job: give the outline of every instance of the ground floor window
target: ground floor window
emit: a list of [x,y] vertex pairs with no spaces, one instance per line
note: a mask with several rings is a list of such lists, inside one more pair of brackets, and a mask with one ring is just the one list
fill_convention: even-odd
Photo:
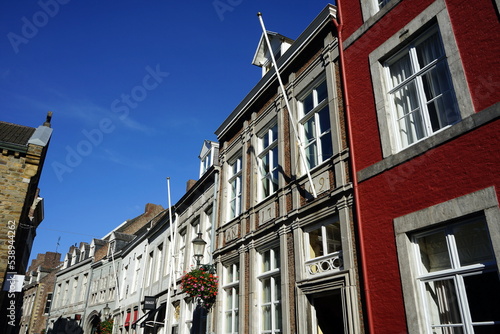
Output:
[[500,282],[494,254],[486,221],[484,215],[468,219],[413,235],[412,240],[415,252],[417,271],[417,284],[424,304],[426,324],[429,333],[443,334],[454,333],[500,333]]

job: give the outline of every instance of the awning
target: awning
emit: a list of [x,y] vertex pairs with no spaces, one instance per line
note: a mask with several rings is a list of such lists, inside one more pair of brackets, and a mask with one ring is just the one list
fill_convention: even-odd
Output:
[[124,325],[125,327],[129,327],[130,325],[130,321],[131,313],[132,312],[128,311],[126,317]]
[[164,322],[166,306],[166,303],[162,303],[159,308],[149,311],[145,319],[140,323],[140,327],[142,328],[147,327],[164,326]]

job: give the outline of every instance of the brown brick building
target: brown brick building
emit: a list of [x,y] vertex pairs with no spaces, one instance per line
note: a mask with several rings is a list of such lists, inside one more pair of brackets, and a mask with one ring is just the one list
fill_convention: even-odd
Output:
[[33,260],[27,272],[25,285],[23,288],[23,303],[22,314],[20,324],[20,333],[39,334],[45,329],[51,302],[53,298],[53,292],[56,278],[56,274],[62,263],[60,260],[61,254],[53,252],[47,252],[44,254],[38,254],[36,259]]
[[43,200],[39,195],[38,185],[52,132],[50,121],[52,115],[49,111],[46,121],[36,129],[29,127],[4,122],[0,122],[0,278],[0,284],[3,288],[0,294],[0,305],[2,314],[7,310],[7,317],[0,317],[0,328],[5,328],[4,334],[10,332],[18,322],[20,315],[20,304],[19,291],[15,292],[12,278],[12,274],[23,275],[18,277],[22,277],[25,273],[37,227],[43,219]]

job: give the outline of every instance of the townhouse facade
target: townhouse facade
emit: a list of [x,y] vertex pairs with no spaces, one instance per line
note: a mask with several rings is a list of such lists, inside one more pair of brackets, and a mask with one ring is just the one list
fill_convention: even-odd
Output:
[[60,258],[61,254],[56,252],[47,252],[43,254],[38,254],[36,259],[34,259],[28,269],[26,277],[27,279],[26,283],[23,287],[23,297],[22,314],[20,322],[20,329],[19,333],[24,334],[35,334],[40,333],[46,328],[48,317],[47,319],[53,297],[53,292],[55,281],[55,275],[60,268],[61,263]]
[[[218,272],[221,277],[221,286],[216,312],[218,320],[215,333],[360,333],[363,329],[355,240],[353,231],[352,190],[349,173],[349,151],[347,145],[339,76],[338,47],[333,20],[336,14],[335,7],[328,5],[293,43],[282,54],[280,44],[291,41],[271,32],[263,34],[254,59],[254,64],[268,68],[261,80],[216,131],[220,147],[221,171],[220,221],[217,230],[215,257],[218,263]],[[271,53],[280,57],[276,61],[283,83],[284,91],[280,86],[272,60]]]
[[2,223],[0,227],[0,272],[0,306],[2,310],[7,310],[8,316],[0,318],[0,328],[5,328],[7,333],[19,331],[19,324],[21,313],[22,297],[20,293],[37,228],[44,218],[43,207],[43,199],[39,194],[38,186],[52,133],[51,122],[52,113],[48,112],[45,123],[36,128],[3,122],[0,122],[0,189],[0,218]]
[[349,108],[350,149],[354,159],[356,198],[356,228],[358,233],[367,329],[371,333],[495,333],[500,331],[500,285],[498,267],[500,256],[499,174],[500,158],[498,135],[500,124],[499,53],[499,1],[428,0],[424,1],[344,1],[340,0],[338,18],[343,67],[345,100]]

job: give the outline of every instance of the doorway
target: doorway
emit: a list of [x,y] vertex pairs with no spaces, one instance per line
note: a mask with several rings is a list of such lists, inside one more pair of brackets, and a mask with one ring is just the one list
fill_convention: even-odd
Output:
[[319,294],[313,296],[313,304],[316,316],[317,330],[317,334],[334,334],[345,333],[344,319],[343,302],[342,294],[340,290],[337,291]]

